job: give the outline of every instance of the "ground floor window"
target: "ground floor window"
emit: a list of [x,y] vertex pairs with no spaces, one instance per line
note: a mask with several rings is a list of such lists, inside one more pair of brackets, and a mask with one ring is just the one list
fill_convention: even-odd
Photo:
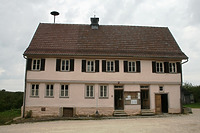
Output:
[[61,89],[60,96],[63,97],[68,97],[69,96],[68,85],[61,85]]
[[32,84],[31,95],[32,96],[39,96],[39,84]]
[[94,98],[94,86],[92,85],[86,85],[86,93],[85,97],[88,98]]
[[107,98],[108,96],[108,87],[106,85],[102,85],[100,86],[99,95],[100,93],[99,97],[102,98]]
[[49,97],[53,97],[53,85],[51,84],[47,84],[46,87],[46,96]]

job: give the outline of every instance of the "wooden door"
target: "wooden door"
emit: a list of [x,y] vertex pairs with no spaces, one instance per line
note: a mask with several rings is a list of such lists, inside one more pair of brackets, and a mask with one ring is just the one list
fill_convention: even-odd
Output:
[[149,94],[149,90],[141,90],[141,109],[150,109],[150,103]]
[[118,110],[123,110],[124,108],[124,101],[123,94],[123,90],[115,90],[115,95],[114,93],[115,99],[114,97],[115,101],[115,109]]
[[160,114],[162,112],[162,108],[161,95],[160,94],[156,94],[155,97],[155,110],[156,114]]
[[63,117],[73,117],[73,108],[63,108]]

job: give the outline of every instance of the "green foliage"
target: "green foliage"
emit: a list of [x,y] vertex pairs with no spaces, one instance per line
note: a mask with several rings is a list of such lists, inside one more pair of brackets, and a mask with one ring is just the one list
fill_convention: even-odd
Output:
[[189,91],[189,92],[193,94],[195,103],[198,102],[196,103],[200,103],[200,86],[195,86],[190,83],[184,83],[183,88],[184,88]]
[[21,108],[21,107],[23,103],[23,92],[11,92],[3,91],[4,90],[0,91],[0,112],[2,112],[6,110],[18,109]]
[[32,110],[28,110],[30,111],[27,111],[25,119],[26,118],[31,118],[32,116]]
[[15,110],[10,110],[2,112],[0,112],[0,125],[6,124],[5,123],[10,121],[10,122],[14,119],[12,118],[19,117],[21,114],[21,110],[19,109],[13,109]]
[[196,108],[200,108],[200,103],[191,103],[193,104],[187,104],[183,106],[185,107]]

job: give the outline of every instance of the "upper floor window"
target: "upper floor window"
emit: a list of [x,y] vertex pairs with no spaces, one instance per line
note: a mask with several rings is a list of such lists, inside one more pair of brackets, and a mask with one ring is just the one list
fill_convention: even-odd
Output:
[[82,72],[99,72],[99,60],[82,60]]
[[128,71],[131,72],[136,72],[136,65],[134,64],[137,64],[133,61],[130,62],[129,60],[128,65]]
[[41,59],[33,59],[32,68],[32,70],[40,70],[41,64]]
[[94,70],[95,66],[95,61],[91,60],[88,60],[87,63],[87,72],[94,72],[95,68]]
[[45,59],[33,59],[29,58],[28,60],[27,58],[27,70],[31,70],[44,71],[45,69]]
[[94,98],[94,86],[92,85],[87,85],[86,87],[86,91],[85,93],[86,95],[85,94],[86,98]]
[[164,71],[163,66],[164,68],[163,62],[156,62],[156,72],[161,73],[165,72]]
[[169,63],[169,72],[172,73],[176,73],[177,72],[176,69],[176,63]]
[[106,67],[107,69],[106,68],[107,72],[114,72],[114,68],[115,66],[114,61],[107,61]]
[[108,87],[105,85],[101,85],[100,88],[100,92],[99,90],[100,96],[100,98],[107,98],[108,96]]
[[46,97],[53,97],[53,87],[55,87],[51,84],[47,84],[46,87]]
[[140,63],[140,61],[124,61],[124,72],[141,72]]
[[70,61],[68,60],[61,60],[61,70],[64,71],[69,71],[70,65]]
[[63,97],[68,97],[69,95],[68,85],[61,85],[61,91],[60,96]]
[[31,96],[39,96],[39,84],[32,84],[31,92]]
[[119,72],[119,60],[102,60],[102,72]]
[[74,59],[56,59],[56,71],[74,71]]

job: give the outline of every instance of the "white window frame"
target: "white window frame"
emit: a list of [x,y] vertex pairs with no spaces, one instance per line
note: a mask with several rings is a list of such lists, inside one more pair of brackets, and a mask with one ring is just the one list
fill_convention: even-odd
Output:
[[115,61],[113,60],[109,60],[107,61],[106,62],[106,71],[109,72],[115,72]]
[[32,70],[40,70],[41,68],[41,59],[33,59],[32,62]]
[[137,68],[136,70],[136,61],[128,61],[128,72],[136,72]]
[[164,62],[156,62],[156,72],[159,73],[164,73]]
[[31,97],[39,97],[39,84],[31,84]]
[[177,73],[177,69],[176,64],[175,62],[169,62],[169,72],[172,73]]
[[[60,97],[67,97],[68,98],[69,97],[69,85],[68,84],[61,84],[61,86],[60,86]],[[63,91],[63,95],[62,95],[62,91]],[[67,85],[67,88],[66,88]],[[63,88],[63,87],[65,87]],[[66,90],[66,89],[68,89]],[[63,89],[64,89],[64,90]]]
[[54,85],[52,84],[46,84],[46,97],[54,97]]
[[95,90],[94,85],[86,85],[85,90],[85,98],[94,98],[95,96],[94,95],[95,93],[94,92]]
[[[70,71],[70,60],[68,59],[62,59],[61,62],[60,68],[61,66],[60,70],[63,71]],[[67,61],[68,63],[68,69],[67,66]],[[64,65],[63,63],[64,61]]]
[[99,88],[99,98],[108,98],[108,86],[106,85],[100,85]]
[[86,72],[95,72],[95,60],[86,60]]

